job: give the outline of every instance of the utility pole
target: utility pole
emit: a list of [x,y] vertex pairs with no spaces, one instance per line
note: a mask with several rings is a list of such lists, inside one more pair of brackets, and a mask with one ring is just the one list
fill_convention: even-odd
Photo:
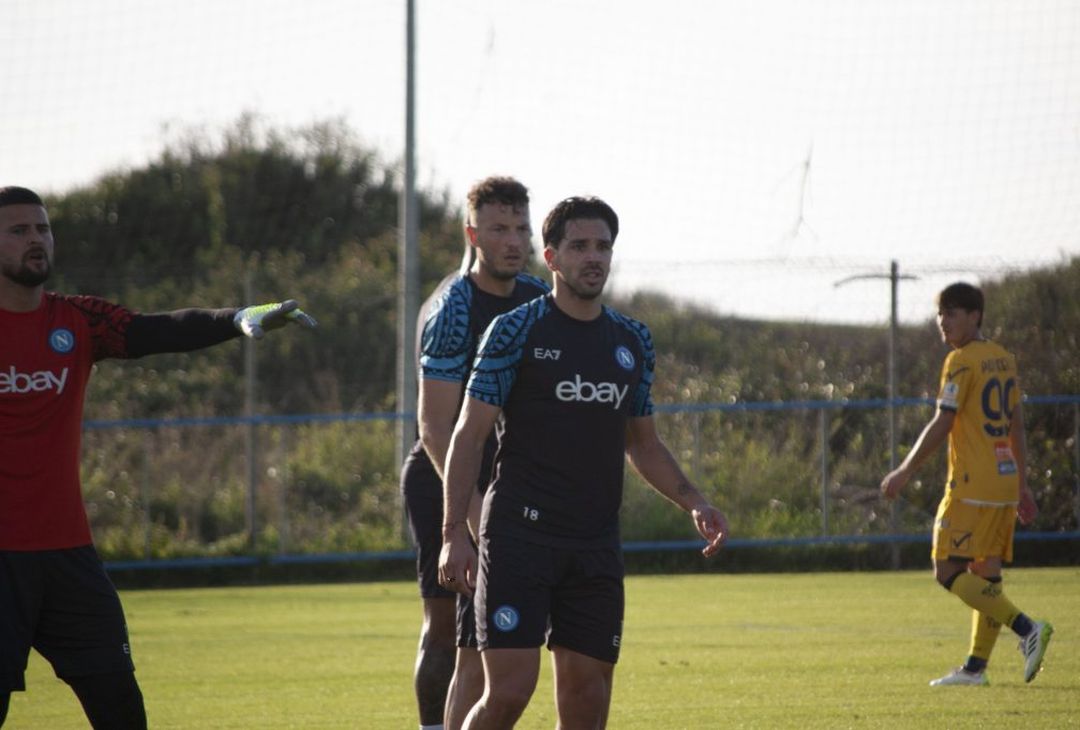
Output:
[[[898,284],[901,279],[912,280],[918,278],[911,275],[900,276],[897,260],[891,260],[889,274],[864,274],[851,276],[833,283],[835,288],[856,280],[877,279],[888,279],[890,283],[890,313],[887,355],[888,400],[887,405],[890,452],[890,472],[898,466],[898,424],[896,404],[897,398],[897,365],[898,313]],[[893,569],[899,569],[899,547],[893,542],[891,559]],[[890,508],[890,530],[895,534],[897,517],[896,502]]]
[[416,412],[417,390],[417,378],[415,357],[416,323],[419,307],[418,226],[418,216],[415,195],[415,0],[406,0],[406,73],[404,175],[399,207],[398,286],[397,311],[398,315],[397,344],[398,361],[397,376],[398,432],[396,442],[396,463],[400,466],[414,439],[415,425],[412,415]]

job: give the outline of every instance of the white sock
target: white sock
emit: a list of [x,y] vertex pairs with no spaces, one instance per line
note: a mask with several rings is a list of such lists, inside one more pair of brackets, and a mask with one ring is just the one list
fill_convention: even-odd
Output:
[[419,725],[420,730],[444,730],[444,724],[439,724],[433,725]]

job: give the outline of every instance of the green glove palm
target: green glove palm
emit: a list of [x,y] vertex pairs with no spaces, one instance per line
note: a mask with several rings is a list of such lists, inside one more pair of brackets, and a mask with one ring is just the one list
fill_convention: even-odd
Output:
[[288,322],[294,322],[307,329],[314,329],[317,325],[317,321],[302,310],[296,300],[290,299],[282,302],[246,307],[239,310],[234,317],[234,324],[243,334],[254,339],[260,339],[264,336],[265,332],[285,326]]

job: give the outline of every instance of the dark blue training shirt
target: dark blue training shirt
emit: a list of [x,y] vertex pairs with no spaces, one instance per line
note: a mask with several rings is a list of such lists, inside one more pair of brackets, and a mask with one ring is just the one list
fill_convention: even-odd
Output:
[[650,391],[656,358],[647,326],[606,306],[599,317],[590,321],[575,320],[558,309],[550,293],[495,319],[484,335],[467,388],[467,395],[502,409],[506,427],[500,431],[494,478],[485,501],[481,534],[511,534],[533,542],[566,547],[616,547],[619,542],[618,514],[622,495],[625,455],[625,432],[628,419],[653,414]]
[[[507,298],[480,290],[468,275],[457,275],[440,287],[424,305],[426,312],[420,337],[418,358],[421,378],[443,380],[465,384],[482,335],[494,318],[550,291],[549,285],[541,279],[526,273],[517,274],[513,291]],[[430,463],[418,438],[412,449],[414,457]]]

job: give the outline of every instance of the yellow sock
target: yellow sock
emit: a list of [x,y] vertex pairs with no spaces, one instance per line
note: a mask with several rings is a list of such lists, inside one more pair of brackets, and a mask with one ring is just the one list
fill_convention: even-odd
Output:
[[949,590],[956,595],[970,607],[992,618],[1002,625],[1011,626],[1013,622],[1021,612],[1003,593],[1000,583],[993,583],[966,571],[957,575]]
[[1002,624],[989,615],[973,610],[972,615],[972,626],[970,656],[983,660],[988,661],[1000,632]]

